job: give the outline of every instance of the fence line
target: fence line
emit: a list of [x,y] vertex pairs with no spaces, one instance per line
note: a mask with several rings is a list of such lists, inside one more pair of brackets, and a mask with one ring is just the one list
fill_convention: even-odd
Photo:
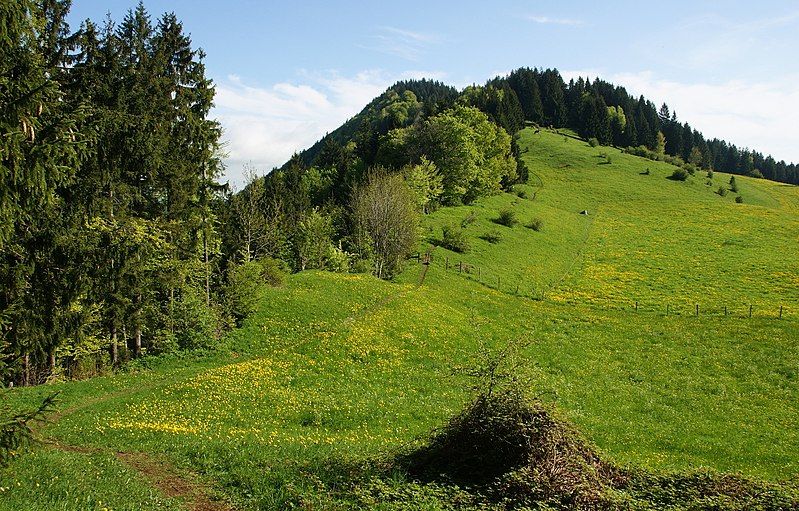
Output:
[[[701,304],[684,300],[676,300],[676,304],[666,299],[656,302],[647,303],[632,299],[628,300],[600,299],[581,301],[575,297],[562,301],[547,299],[545,294],[552,289],[551,285],[525,287],[521,278],[506,289],[502,289],[502,279],[500,275],[493,277],[481,267],[460,261],[451,261],[449,256],[445,256],[442,267],[447,272],[454,272],[467,279],[478,283],[485,287],[508,294],[538,301],[549,301],[553,303],[575,303],[608,310],[625,310],[635,313],[643,313],[697,317],[706,316],[726,316],[750,318],[795,319],[789,312],[789,308],[783,304],[779,305],[759,306],[753,303],[744,303],[737,307],[726,305],[709,306],[705,303]],[[433,265],[435,260],[432,251],[415,256],[424,264]],[[756,314],[760,311],[768,311],[762,314]]]

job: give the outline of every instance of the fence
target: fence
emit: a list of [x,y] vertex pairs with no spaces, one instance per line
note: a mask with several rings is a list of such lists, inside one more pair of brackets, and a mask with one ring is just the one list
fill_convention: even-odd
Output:
[[[748,318],[797,319],[789,313],[794,311],[783,305],[761,305],[750,303],[731,305],[699,303],[691,303],[687,300],[665,298],[657,301],[623,300],[608,298],[596,298],[588,300],[581,300],[576,297],[559,300],[547,299],[547,293],[553,288],[530,285],[526,285],[522,280],[503,281],[502,276],[485,270],[481,267],[445,256],[442,265],[445,271],[456,273],[463,277],[500,292],[539,301],[550,301],[554,303],[575,303],[604,309],[665,315],[692,316],[718,316]],[[415,256],[423,265],[433,265],[436,260],[430,250],[426,253]]]

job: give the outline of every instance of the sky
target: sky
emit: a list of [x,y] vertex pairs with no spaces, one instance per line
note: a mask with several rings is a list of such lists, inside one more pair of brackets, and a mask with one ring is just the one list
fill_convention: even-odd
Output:
[[[206,52],[207,73],[217,86],[213,115],[223,124],[226,178],[240,188],[245,164],[263,175],[340,125],[393,83],[406,78],[433,78],[460,88],[504,74],[518,67],[558,68],[566,80],[579,76],[604,78],[658,103],[666,102],[677,115],[710,138],[719,138],[775,156],[776,160],[799,161],[799,1],[672,1],[668,2],[504,0],[443,2],[407,0],[400,2],[362,1],[144,0],[153,19],[165,12],[175,12],[195,45]],[[76,30],[83,19],[103,20],[108,12],[118,22],[137,0],[74,0],[69,24]]]

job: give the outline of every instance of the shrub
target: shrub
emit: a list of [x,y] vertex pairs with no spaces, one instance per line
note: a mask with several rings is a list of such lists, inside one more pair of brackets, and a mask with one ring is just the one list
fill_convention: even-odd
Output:
[[588,139],[588,144],[592,147],[596,147],[600,145],[598,139],[594,137],[592,137]]
[[679,167],[674,170],[669,179],[677,181],[684,181],[688,178],[689,174],[685,169]]
[[535,217],[525,226],[537,232],[541,231],[543,227],[543,221],[539,218]]
[[750,178],[751,177],[762,179],[765,177],[759,169],[753,169],[749,174]]
[[730,189],[733,193],[737,193],[738,192],[738,188],[737,183],[735,179],[735,176],[731,176],[729,183],[730,185]]
[[694,175],[697,171],[697,167],[691,163],[687,163],[682,166],[690,175]]
[[284,282],[288,269],[283,261],[270,257],[266,257],[258,260],[261,267],[261,272],[263,280],[265,283],[273,287],[281,286]]
[[461,222],[461,228],[465,228],[470,225],[476,221],[477,217],[476,213],[472,210]]
[[487,232],[481,236],[480,235],[481,239],[493,244],[499,243],[502,239],[502,234],[495,230],[491,231]]
[[721,197],[725,197],[727,195],[728,191],[725,187],[721,186],[720,186],[717,191],[717,194],[721,196]]
[[511,228],[517,224],[518,222],[515,211],[509,208],[506,208],[500,211],[499,216],[495,221],[497,223]]
[[452,251],[460,253],[467,253],[470,247],[467,237],[463,229],[449,225],[442,228],[442,237],[441,246]]
[[371,273],[373,269],[373,260],[366,258],[357,258],[352,262],[351,269],[351,273]]
[[224,291],[228,311],[239,323],[256,310],[258,301],[266,286],[263,279],[262,266],[256,261],[249,261],[231,267],[228,272],[228,278]]
[[612,159],[610,155],[606,155],[605,157],[606,161],[606,164],[612,164]]
[[351,255],[339,248],[330,244],[327,256],[326,265],[327,269],[334,272],[345,273],[350,270]]
[[33,427],[38,424],[45,423],[48,415],[54,411],[58,392],[44,399],[36,409],[30,410],[12,410],[6,403],[7,394],[0,395],[2,402],[0,409],[0,467],[4,467],[14,458],[20,455],[23,450],[35,442]]
[[518,188],[514,190],[517,196],[518,197],[524,199],[528,199],[528,195],[526,191],[522,189]]
[[709,179],[713,179],[714,173],[712,169],[708,169],[707,172],[706,177]]
[[741,204],[739,203],[743,203],[743,197],[741,195],[737,195],[735,199],[735,202]]

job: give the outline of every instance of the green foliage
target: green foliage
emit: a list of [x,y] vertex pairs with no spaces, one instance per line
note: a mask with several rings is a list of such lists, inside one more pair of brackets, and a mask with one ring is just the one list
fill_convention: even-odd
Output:
[[706,174],[707,179],[713,179],[714,175],[714,173],[712,169],[708,169],[707,173]]
[[464,229],[451,225],[444,225],[442,228],[442,235],[441,246],[449,250],[460,253],[467,253],[471,247]]
[[600,144],[597,138],[593,137],[592,137],[588,139],[588,143],[590,147],[598,147]]
[[672,173],[669,177],[669,179],[677,181],[685,181],[690,175],[688,171],[683,168],[679,167],[674,169]]
[[474,211],[470,211],[470,213],[462,219],[460,224],[462,228],[465,228],[472,224],[477,220],[477,216],[475,212]]
[[717,192],[716,192],[719,196],[724,197],[727,195],[728,191],[727,187],[721,186],[717,189]]
[[763,173],[758,169],[753,169],[749,174],[749,176],[754,178],[763,179],[764,177]]
[[513,209],[509,208],[505,208],[500,211],[499,216],[495,220],[495,222],[501,225],[508,227],[513,227],[518,223],[518,219],[516,213]]
[[407,185],[415,198],[415,202],[421,212],[428,213],[431,206],[439,200],[443,191],[443,178],[437,170],[435,164],[423,156],[419,165],[405,166],[403,173]]
[[732,193],[736,193],[739,191],[737,183],[735,179],[735,176],[731,176],[729,183],[730,187],[730,191],[734,192]]
[[737,195],[735,199],[735,202],[741,204],[739,203],[743,203],[743,197],[741,195]]
[[33,424],[44,422],[48,414],[52,413],[55,406],[58,393],[52,394],[47,397],[34,409],[27,411],[14,411],[5,403],[6,391],[2,390],[0,397],[4,401],[0,410],[0,467],[5,466],[18,455],[34,441]]
[[543,228],[543,221],[541,218],[535,217],[537,218],[534,218],[524,226],[528,228],[534,230],[532,231],[540,232]]
[[496,230],[492,230],[487,232],[480,236],[480,238],[492,244],[496,244],[502,241],[502,234]]
[[296,265],[298,270],[302,271],[308,269],[321,269],[325,268],[334,232],[332,220],[329,216],[313,209],[298,222],[293,241],[296,257]]
[[[410,160],[421,161],[422,155],[433,163],[441,176],[441,200],[445,204],[467,203],[479,197],[499,192],[503,180],[516,181],[516,164],[511,151],[511,137],[501,128],[491,122],[485,114],[476,108],[459,105],[438,115],[428,118],[424,123],[410,127],[405,130],[387,134],[390,146],[397,147],[388,152],[405,154]],[[390,159],[383,158],[383,162],[390,163]]]
[[368,247],[365,251],[372,255],[375,275],[381,278],[391,278],[399,272],[405,259],[410,255],[418,240],[419,213],[415,201],[415,197],[401,175],[387,173],[379,169],[374,169],[370,173],[365,183],[356,189],[351,207],[358,245]]

